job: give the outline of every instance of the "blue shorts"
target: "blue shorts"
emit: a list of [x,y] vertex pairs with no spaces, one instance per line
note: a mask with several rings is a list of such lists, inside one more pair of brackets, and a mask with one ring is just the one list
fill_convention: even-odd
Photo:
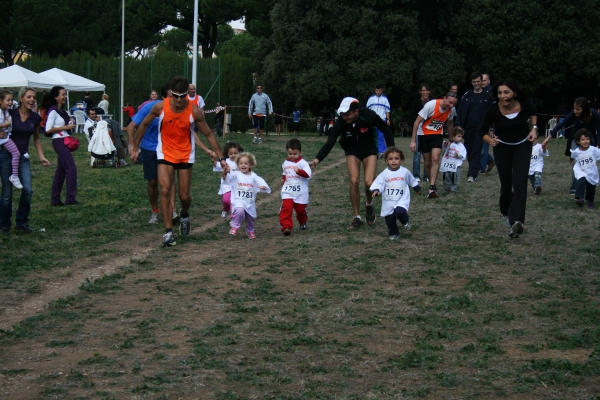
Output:
[[157,156],[156,151],[147,150],[143,148],[140,148],[142,157],[143,170],[144,174],[144,179],[150,181],[158,179],[157,168]]

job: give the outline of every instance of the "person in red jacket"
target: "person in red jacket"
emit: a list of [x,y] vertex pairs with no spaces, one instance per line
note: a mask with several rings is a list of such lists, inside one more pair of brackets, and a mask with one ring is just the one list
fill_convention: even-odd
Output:
[[136,112],[133,106],[129,103],[128,102],[126,107],[123,107],[123,112],[127,113],[128,117],[129,115],[129,120],[127,124],[125,125],[128,125],[131,120],[136,113]]

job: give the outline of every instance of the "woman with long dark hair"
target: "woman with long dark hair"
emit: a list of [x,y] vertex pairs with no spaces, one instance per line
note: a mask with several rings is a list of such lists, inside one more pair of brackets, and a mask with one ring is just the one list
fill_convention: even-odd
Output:
[[[46,134],[52,134],[52,145],[58,157],[57,162],[57,166],[52,184],[51,201],[51,206],[76,205],[82,205],[76,200],[77,188],[77,171],[74,159],[71,152],[64,143],[64,139],[69,136],[75,125],[68,114],[63,108],[66,102],[67,97],[65,88],[60,86],[54,86],[50,92],[44,96],[41,107],[45,112],[47,119],[45,123]],[[61,191],[66,180],[66,199],[64,203],[61,200]]]
[[[479,133],[483,140],[492,146],[501,186],[499,204],[505,226],[510,228],[509,236],[516,239],[524,230],[528,175],[532,149],[532,141],[538,136],[537,117],[537,108],[527,95],[513,79],[503,79],[496,82],[493,86],[491,95],[495,102],[490,105],[484,117]],[[495,136],[488,135],[489,129],[493,122],[495,126]]]

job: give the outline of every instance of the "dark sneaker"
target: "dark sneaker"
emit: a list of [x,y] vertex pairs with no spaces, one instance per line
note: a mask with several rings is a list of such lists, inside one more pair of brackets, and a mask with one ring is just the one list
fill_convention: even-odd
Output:
[[576,201],[577,206],[582,207],[584,206],[584,199],[580,198],[577,198]]
[[171,232],[169,232],[163,235],[163,240],[162,247],[171,247],[176,245],[176,242],[174,234]]
[[286,228],[282,230],[283,235],[286,236],[290,236],[291,234],[291,229],[287,228]]
[[190,224],[189,217],[181,217],[180,220],[180,232],[182,236],[186,236],[189,235],[191,228]]
[[352,222],[348,227],[349,230],[357,229],[361,227],[362,226],[362,222],[361,218],[357,217],[355,217]]
[[305,224],[301,224],[300,227],[301,230],[305,230],[307,229],[307,225]]
[[428,198],[432,199],[437,197],[437,192],[435,188],[430,188],[428,191],[427,198]]
[[512,225],[509,235],[512,238],[518,238],[520,234],[524,233],[523,232],[523,225],[521,222],[517,221]]
[[540,186],[538,186],[534,188],[534,191],[536,195],[539,195],[542,189]]
[[14,228],[15,232],[19,233],[30,234],[34,231],[27,225],[23,225],[21,226],[17,226]]
[[494,162],[493,160],[487,167],[485,172],[486,174],[492,171],[492,170],[496,164],[495,160]]
[[366,206],[366,221],[368,225],[373,225],[376,219],[376,218],[373,205],[369,206]]

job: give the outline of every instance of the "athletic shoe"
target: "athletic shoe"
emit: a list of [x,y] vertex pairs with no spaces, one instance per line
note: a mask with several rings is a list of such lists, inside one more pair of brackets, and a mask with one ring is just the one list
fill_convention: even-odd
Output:
[[162,247],[168,247],[175,246],[176,244],[175,237],[173,233],[172,232],[168,232],[163,235],[163,240]]
[[474,183],[475,181],[474,177],[469,176],[467,180],[468,183]]
[[571,189],[569,193],[572,197],[573,196],[575,195],[575,190],[573,189]]
[[18,189],[22,189],[23,187],[18,176],[16,175],[12,175],[9,177],[9,181]]
[[173,209],[172,218],[172,224],[174,224],[175,225],[180,223],[180,217],[176,211],[174,210]]
[[228,212],[224,211],[222,211],[221,216],[221,218],[226,218],[228,216]]
[[536,195],[539,195],[542,189],[540,186],[538,186],[534,188],[534,191]]
[[445,188],[446,195],[447,193],[448,195],[451,191],[451,189],[449,188]]
[[360,217],[355,217],[352,222],[348,227],[347,229],[351,230],[359,228],[362,226],[362,221]]
[[429,182],[429,179],[430,178],[426,177],[424,178],[426,182]]
[[252,144],[256,144],[258,140],[259,139],[255,136],[252,141]]
[[478,174],[473,177],[475,183],[476,182],[479,180],[481,172],[478,169],[477,173]]
[[248,238],[251,239],[256,239],[256,235],[255,232],[247,232]]
[[121,166],[126,166],[129,164],[123,159],[119,159],[118,163],[120,167]]
[[366,220],[367,224],[371,226],[372,225],[375,223],[376,217],[374,211],[374,206],[372,205],[370,206],[366,206]]
[[290,236],[291,234],[291,229],[287,228],[286,228],[282,230],[283,235],[286,236]]
[[588,209],[595,209],[594,203],[593,201],[589,201],[588,204]]
[[189,235],[191,228],[190,224],[189,217],[181,217],[180,222],[180,231],[181,235],[185,236]]
[[15,226],[14,230],[18,233],[30,234],[34,231],[26,224],[25,225],[17,226]]
[[378,154],[378,158],[383,158],[384,154],[385,153],[379,152]]
[[492,171],[492,170],[496,164],[495,160],[494,162],[493,160],[492,163],[488,164],[486,169],[485,172],[486,174]]
[[510,221],[508,216],[504,216],[503,214],[503,223],[506,228],[510,228],[511,226]]
[[406,230],[410,230],[412,225],[411,224],[410,222],[406,222],[408,223],[404,224],[404,229]]
[[580,198],[577,198],[576,201],[577,206],[582,207],[583,207],[584,203],[584,199]]
[[305,224],[301,224],[300,227],[301,230],[305,230],[307,229],[307,225]]
[[158,212],[152,212],[152,213],[151,217],[148,223],[153,224],[158,224],[160,216],[160,213]]
[[427,198],[428,198],[432,199],[437,197],[437,192],[435,188],[434,189],[430,188],[428,191]]
[[239,230],[239,228],[231,228],[229,232],[230,235],[235,235],[233,236],[237,235],[237,234]]
[[520,234],[524,233],[523,232],[523,225],[521,222],[517,221],[512,225],[509,235],[512,238],[518,238]]
[[389,236],[390,240],[395,241],[397,241],[399,239],[399,235],[391,235]]
[[257,144],[263,144],[263,140],[260,138],[258,138],[258,140]]

